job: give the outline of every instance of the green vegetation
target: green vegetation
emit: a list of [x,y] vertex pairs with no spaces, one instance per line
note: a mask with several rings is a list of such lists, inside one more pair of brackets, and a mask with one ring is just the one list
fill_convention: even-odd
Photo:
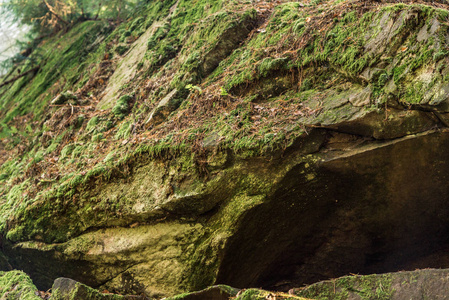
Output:
[[[88,194],[96,187],[127,176],[141,163],[156,160],[185,161],[181,171],[206,177],[214,168],[208,158],[218,151],[230,151],[235,159],[247,159],[260,156],[271,158],[280,157],[302,139],[310,138],[313,128],[350,120],[353,115],[381,111],[388,96],[407,104],[422,104],[424,91],[436,89],[435,95],[448,83],[444,64],[443,33],[447,26],[443,23],[426,39],[418,40],[418,32],[433,20],[447,18],[446,12],[421,5],[402,5],[382,6],[377,10],[364,10],[354,5],[354,11],[348,11],[344,1],[329,1],[302,6],[298,1],[274,5],[273,14],[261,16],[263,8],[243,1],[174,1],[150,1],[114,29],[110,24],[92,20],[82,22],[45,40],[31,56],[40,66],[39,71],[21,78],[8,87],[0,88],[0,135],[8,151],[23,143],[24,148],[0,167],[0,184],[1,230],[10,240],[19,241],[40,237],[48,242],[63,241],[80,234],[94,221],[109,226],[105,220],[127,213],[126,199],[116,199],[110,203],[95,194]],[[121,83],[109,109],[100,110],[103,93],[111,84],[112,75],[124,58],[120,57],[143,32],[147,35],[138,69]],[[145,122],[163,98],[176,89],[173,105],[163,113],[165,123],[148,126]],[[57,218],[78,211],[86,223],[66,221],[67,226],[55,227]],[[368,103],[359,108],[348,102],[349,95],[368,90]],[[76,96],[76,100],[50,104],[51,100],[70,89]],[[401,20],[391,34],[383,31],[385,20]],[[431,81],[426,81],[427,67],[441,70]],[[377,45],[390,35],[392,42],[383,48]],[[22,72],[31,69],[35,64],[23,65]],[[432,93],[427,101],[439,101]],[[97,212],[92,208],[98,200]]]
[[[44,113],[48,110],[48,103],[54,96],[55,90],[66,90],[72,88],[78,79],[81,71],[79,67],[86,59],[91,51],[95,50],[94,42],[98,36],[106,34],[108,30],[103,23],[90,21],[79,24],[66,35],[61,42],[61,35],[52,38],[43,46],[39,53],[33,54],[43,62],[42,67],[36,75],[32,78],[26,76],[16,81],[2,96],[0,100],[0,105],[2,112],[0,113],[1,119],[0,123],[4,124],[0,137],[6,137],[7,133],[4,128],[14,117],[32,113],[36,119],[41,118]],[[31,67],[26,65],[23,68],[24,72]]]
[[127,115],[130,109],[129,106],[130,102],[133,98],[133,96],[129,95],[122,95],[117,101],[115,105],[112,110],[112,112],[117,118],[122,119]]
[[20,271],[11,271],[7,272],[0,272],[0,298],[7,300],[37,300],[41,299],[37,294],[38,290],[34,285],[29,277],[24,273]]
[[58,31],[66,28],[72,24],[82,20],[90,19],[107,18],[125,19],[130,13],[135,6],[141,4],[140,1],[118,0],[113,0],[105,2],[96,0],[97,1],[79,0],[74,1],[64,0],[48,0],[44,1],[34,0],[5,0],[4,5],[15,14],[17,19],[24,24],[31,25],[34,31],[41,33],[52,31]]
[[[64,243],[97,228],[126,228],[156,222],[169,223],[179,216],[189,216],[181,221],[207,223],[193,249],[182,249],[180,264],[189,269],[180,286],[185,289],[200,288],[213,283],[220,257],[216,255],[244,213],[264,202],[290,167],[288,160],[313,165],[321,159],[317,152],[332,138],[324,131],[347,127],[354,123],[365,131],[353,133],[369,139],[386,139],[373,133],[389,121],[389,101],[396,104],[406,116],[409,108],[422,105],[435,106],[442,102],[449,84],[449,69],[446,65],[447,12],[423,5],[381,4],[374,9],[365,3],[342,1],[280,2],[200,0],[154,1],[145,3],[133,13],[120,16],[123,22],[117,24],[118,12],[102,15],[114,18],[108,21],[71,19],[96,12],[92,8],[86,12],[74,9],[74,16],[66,16],[71,25],[44,40],[20,69],[22,74],[39,65],[38,70],[0,88],[0,151],[8,154],[0,157],[0,234],[12,242],[36,241],[57,244],[63,250]],[[390,299],[393,292],[389,278],[351,277],[308,288],[301,296],[320,299],[345,299],[354,293],[364,299]],[[252,289],[242,292],[237,299],[268,299],[270,292]],[[160,112],[161,122],[147,122],[156,110]],[[310,181],[317,176],[311,167],[303,177]],[[402,115],[400,121],[403,128],[414,123]],[[103,106],[105,95],[116,87],[107,105]],[[277,294],[281,299],[300,299],[291,295]],[[258,168],[273,160],[269,170]]]
[[104,299],[113,300],[121,300],[125,298],[125,297],[118,295],[107,294],[107,295],[100,293],[99,291],[92,288],[77,281],[68,293],[65,289],[63,293],[58,287],[52,291],[51,298],[53,300],[64,300],[68,299],[73,300],[82,298],[88,300],[100,300]]
[[125,45],[117,45],[114,49],[114,50],[117,54],[122,55],[126,52],[128,51],[129,47]]
[[318,283],[310,286],[298,293],[298,295],[307,298],[333,300],[343,300],[356,295],[361,299],[372,300],[372,299],[387,300],[392,298],[394,291],[392,284],[391,274],[378,275],[356,276],[349,276]]

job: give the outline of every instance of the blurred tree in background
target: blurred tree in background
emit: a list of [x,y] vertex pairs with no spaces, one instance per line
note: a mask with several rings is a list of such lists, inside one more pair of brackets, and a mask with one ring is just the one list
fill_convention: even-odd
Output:
[[31,25],[33,29],[36,33],[43,34],[53,33],[67,28],[71,25],[82,20],[93,19],[108,19],[115,22],[119,22],[128,16],[139,0],[44,0],[5,0],[4,4],[9,11],[13,13],[17,20],[23,24]]
[[[116,25],[130,16],[137,5],[142,4],[149,0],[0,0],[0,17],[5,21],[0,23],[0,75],[4,74],[6,70],[13,69],[28,59],[30,53],[34,51],[42,39],[55,34],[61,31],[68,31],[73,25],[86,20],[108,20],[112,26]],[[27,38],[24,38],[25,33],[21,32],[19,40],[18,30],[23,30],[25,27],[27,34]]]

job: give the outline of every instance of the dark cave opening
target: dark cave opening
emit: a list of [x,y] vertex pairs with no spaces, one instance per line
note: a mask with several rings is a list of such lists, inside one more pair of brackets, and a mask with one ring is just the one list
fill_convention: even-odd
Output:
[[[225,251],[217,282],[241,288],[258,287],[273,290],[285,290],[326,279],[352,274],[372,274],[424,268],[449,268],[449,151],[449,135],[445,133],[435,133],[383,144],[346,155],[330,155],[313,170],[307,169],[303,165],[291,170],[269,201],[247,213],[242,219],[239,231],[230,241]],[[313,174],[312,178],[306,174]]]

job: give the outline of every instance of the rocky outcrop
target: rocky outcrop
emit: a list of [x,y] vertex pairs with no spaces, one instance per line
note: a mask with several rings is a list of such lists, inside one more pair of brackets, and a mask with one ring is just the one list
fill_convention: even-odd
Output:
[[[448,267],[449,199],[448,173],[449,167],[448,88],[446,4],[440,3],[395,4],[360,1],[326,1],[322,3],[198,1],[194,6],[190,0],[151,2],[140,16],[114,31],[71,78],[76,102],[48,102],[67,89],[67,80],[53,78],[54,68],[44,67],[32,82],[20,81],[1,96],[6,108],[1,114],[8,141],[2,140],[10,151],[1,168],[0,209],[2,251],[0,267],[25,269],[40,289],[49,289],[57,277],[70,277],[92,287],[119,293],[163,297],[200,289],[215,284],[228,284],[237,288],[259,287],[283,291],[307,284],[352,273],[364,274],[430,267]],[[61,47],[74,56],[81,44],[92,48],[98,41],[88,35],[94,30],[107,35],[102,26],[88,21],[69,32],[63,46],[50,42],[42,47]],[[116,45],[125,41],[131,50],[115,53]],[[204,292],[221,298],[220,288]],[[18,116],[25,107],[32,108],[27,116]],[[43,119],[30,125],[26,118]],[[39,84],[51,77],[53,82],[46,85]],[[134,27],[135,32],[122,31]]]

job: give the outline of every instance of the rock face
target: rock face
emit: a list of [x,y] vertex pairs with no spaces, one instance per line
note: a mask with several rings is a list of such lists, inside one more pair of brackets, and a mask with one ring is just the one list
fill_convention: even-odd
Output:
[[[218,277],[219,282],[228,282],[239,287],[260,285],[273,287],[287,278],[299,285],[350,273],[384,272],[423,266],[418,261],[435,252],[447,247],[447,224],[449,213],[445,205],[448,186],[444,184],[449,157],[435,153],[448,146],[448,134],[443,132],[426,133],[395,140],[361,146],[342,152],[335,150],[323,154],[315,165],[309,163],[296,165],[285,176],[272,196],[261,205],[248,212],[242,221],[243,226],[229,241]],[[437,266],[448,258],[443,254],[439,262],[426,262],[431,266]],[[234,271],[238,265],[239,271],[236,275]],[[431,145],[432,150],[425,145]],[[265,263],[259,263],[261,258]]]
[[[299,2],[181,1],[150,1],[141,12],[111,33],[95,22],[81,23],[59,41],[50,41],[41,47],[62,47],[68,57],[49,57],[39,73],[0,90],[2,110],[0,193],[1,269],[25,269],[40,289],[49,289],[57,277],[69,277],[95,288],[123,294],[141,294],[157,298],[205,288],[214,284],[228,284],[237,288],[259,287],[283,291],[317,281],[354,273],[364,274],[432,267],[448,267],[449,202],[449,69],[447,65],[448,7],[443,3],[405,4],[350,1],[325,1],[319,4],[303,4]],[[135,28],[127,50],[111,60],[116,44],[123,42],[123,28]],[[49,102],[70,87],[77,105],[62,101],[57,107]],[[69,70],[56,78],[53,62],[62,60]],[[74,65],[81,49],[90,49],[90,59]],[[68,73],[72,72],[73,86],[66,87]]]

